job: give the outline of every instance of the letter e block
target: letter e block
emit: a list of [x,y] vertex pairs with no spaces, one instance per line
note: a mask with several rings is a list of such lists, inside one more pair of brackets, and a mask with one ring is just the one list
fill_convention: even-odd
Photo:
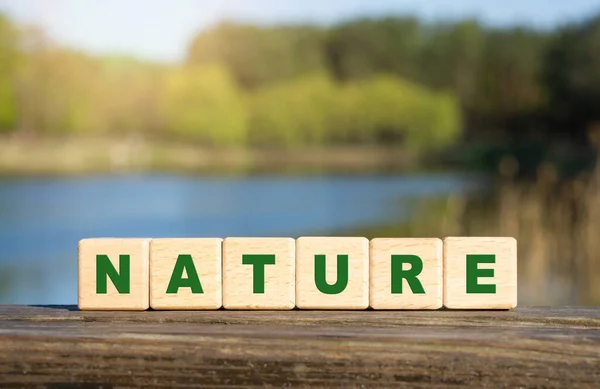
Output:
[[294,280],[295,268],[294,263],[295,243],[293,238],[243,238],[233,237],[223,240],[223,306],[227,309],[262,309],[285,310],[293,309],[295,305],[295,297]]
[[153,239],[150,244],[150,306],[157,310],[182,309],[219,309],[222,304],[222,263],[221,259],[222,239],[218,238],[180,238],[176,239]]
[[81,310],[146,310],[149,306],[149,244],[151,239],[125,238],[99,238],[97,239],[84,239],[79,242],[78,271],[78,305]]
[[516,307],[517,303],[517,243],[514,238],[506,237],[448,237],[443,240],[444,262],[444,306],[450,309],[510,309]]
[[442,255],[442,241],[437,238],[377,238],[370,241],[370,306],[374,309],[438,309],[442,307],[443,300],[442,287],[443,276]]
[[368,258],[369,250],[369,241],[363,237],[300,237],[296,242],[296,305],[302,309],[366,309],[369,304],[369,262]]

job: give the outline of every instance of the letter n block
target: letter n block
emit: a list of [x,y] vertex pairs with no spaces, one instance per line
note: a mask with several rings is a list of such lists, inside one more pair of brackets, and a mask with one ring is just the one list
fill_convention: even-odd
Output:
[[296,305],[302,309],[366,309],[369,304],[369,279],[368,274],[369,262],[368,258],[369,242],[365,237],[300,237],[296,242]]
[[223,244],[223,306],[227,309],[262,309],[285,310],[293,309],[295,305],[295,297],[294,280],[295,268],[294,263],[295,243],[293,238],[241,238],[233,237],[224,239]]
[[443,276],[442,253],[442,241],[437,238],[377,238],[370,241],[370,306],[374,309],[438,309],[442,307],[443,300],[442,287]]
[[78,304],[80,309],[85,310],[146,310],[149,306],[149,244],[151,239],[125,238],[100,238],[96,239],[84,239],[79,242],[78,275]]
[[517,306],[517,244],[515,238],[505,237],[448,237],[443,240],[444,262],[444,306],[450,309],[510,309]]
[[222,238],[165,238],[163,239],[153,239],[150,244],[150,306],[155,310],[192,309],[219,309],[222,304],[222,262],[221,258]]

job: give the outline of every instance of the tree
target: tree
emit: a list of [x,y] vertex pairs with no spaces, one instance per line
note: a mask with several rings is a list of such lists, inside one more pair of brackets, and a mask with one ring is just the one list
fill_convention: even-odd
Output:
[[323,67],[322,49],[324,33],[321,29],[314,27],[293,26],[287,27],[259,27],[229,22],[222,22],[213,28],[195,37],[190,47],[187,60],[187,64],[196,65],[218,63],[223,64],[233,76],[237,83],[245,89],[252,89],[275,82],[286,80],[311,72],[317,71]]
[[600,121],[600,15],[580,25],[573,24],[563,28],[552,42],[544,61],[544,67],[543,78],[548,90],[550,101],[548,115],[553,124],[553,130],[563,136],[569,136],[575,140],[582,141],[586,140],[588,130]]
[[19,40],[19,36],[17,28],[4,15],[0,13],[0,132],[14,129],[17,121],[17,99],[16,92],[15,77],[20,57],[18,50]]
[[172,134],[185,138],[201,142],[205,144],[219,146],[244,144],[246,137],[246,111],[244,99],[227,69],[218,65],[208,65],[204,66],[188,66],[172,69],[165,79],[164,99],[163,104],[166,129]]

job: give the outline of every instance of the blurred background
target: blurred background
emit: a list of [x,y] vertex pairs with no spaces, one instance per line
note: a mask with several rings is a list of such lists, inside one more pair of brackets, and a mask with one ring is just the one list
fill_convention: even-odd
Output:
[[77,297],[77,241],[83,237],[116,236],[153,237],[351,235],[374,237],[512,236],[519,240],[519,305],[600,304],[600,164],[596,161],[600,139],[600,6],[594,1],[553,2],[540,0],[494,2],[469,0],[306,1],[233,1],[0,0],[0,303],[75,304]]

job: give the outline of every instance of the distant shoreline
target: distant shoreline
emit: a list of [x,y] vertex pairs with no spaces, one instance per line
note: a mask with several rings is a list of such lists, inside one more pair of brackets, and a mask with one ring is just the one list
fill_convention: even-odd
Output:
[[409,151],[399,146],[388,147],[359,145],[355,146],[309,147],[289,149],[275,148],[265,149],[223,148],[209,148],[188,143],[151,140],[133,137],[120,139],[107,137],[95,138],[72,137],[66,138],[28,138],[0,137],[0,175],[8,176],[67,175],[138,172],[167,172],[237,174],[268,172],[279,173],[293,173],[346,172],[350,173],[413,170],[420,167],[422,162],[416,152]]

